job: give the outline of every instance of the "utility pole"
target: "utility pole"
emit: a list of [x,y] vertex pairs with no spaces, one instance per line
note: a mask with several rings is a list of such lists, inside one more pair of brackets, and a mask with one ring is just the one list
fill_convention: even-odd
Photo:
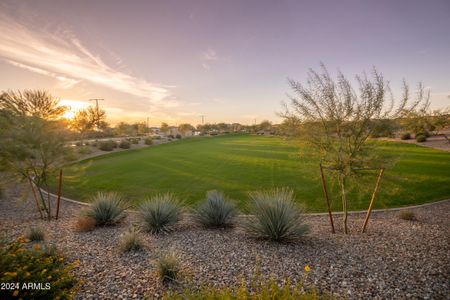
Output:
[[204,123],[204,117],[206,116],[202,115],[200,116],[202,119],[202,126]]
[[98,130],[100,120],[99,119],[99,106],[98,101],[104,101],[104,99],[100,98],[96,98],[92,99],[89,99],[89,101],[95,101],[96,105],[95,104],[96,117],[95,115],[96,119],[95,121],[96,123],[97,128]]

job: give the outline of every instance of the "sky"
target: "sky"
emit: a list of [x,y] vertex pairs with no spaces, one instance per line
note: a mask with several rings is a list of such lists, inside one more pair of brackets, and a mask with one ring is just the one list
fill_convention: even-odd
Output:
[[332,75],[340,71],[350,78],[376,67],[390,82],[394,95],[401,97],[400,87],[404,78],[413,88],[420,80],[431,92],[432,108],[450,107],[450,0],[354,0],[269,1],[261,0],[196,0],[126,1],[104,0],[53,1],[43,0],[36,1],[2,0],[0,4],[0,90],[17,89],[44,89],[61,99],[61,103],[71,107],[70,115],[94,103],[88,99],[103,98],[98,104],[107,111],[109,123],[147,121],[154,127],[164,122],[174,125],[186,122],[199,125],[204,115],[204,121],[210,123],[223,122],[249,124],[267,119],[275,123],[281,120],[276,114],[282,110],[281,102],[288,101],[288,77],[303,83],[309,68],[318,69],[322,61]]

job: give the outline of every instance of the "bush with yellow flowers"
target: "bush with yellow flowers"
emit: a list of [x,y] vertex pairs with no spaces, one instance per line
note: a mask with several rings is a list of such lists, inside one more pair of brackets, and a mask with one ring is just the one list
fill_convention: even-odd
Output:
[[73,299],[78,285],[78,281],[72,272],[73,268],[77,265],[77,262],[68,264],[64,261],[64,257],[59,253],[54,246],[44,243],[30,243],[22,237],[14,241],[9,241],[3,238],[0,242],[0,281],[2,284],[1,298],[8,299]]

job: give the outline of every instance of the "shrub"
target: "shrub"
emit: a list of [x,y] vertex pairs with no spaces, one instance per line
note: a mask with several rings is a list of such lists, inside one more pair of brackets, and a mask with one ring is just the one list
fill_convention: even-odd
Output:
[[145,230],[149,232],[154,234],[165,233],[172,231],[174,225],[179,221],[181,214],[181,206],[179,201],[170,193],[160,194],[148,199],[140,205],[139,210],[142,221],[143,221]]
[[119,223],[125,216],[125,202],[123,198],[118,194],[113,192],[104,193],[98,192],[92,200],[93,204],[90,210],[86,212],[87,216],[95,219],[96,225],[97,226],[113,225]]
[[204,286],[189,288],[185,288],[182,292],[170,290],[163,295],[163,300],[186,300],[209,299],[221,300],[262,299],[275,299],[279,300],[298,299],[308,300],[331,299],[338,299],[331,294],[325,293],[321,293],[313,286],[305,286],[306,279],[310,270],[309,266],[305,266],[305,272],[299,282],[294,284],[292,279],[288,277],[281,280],[282,283],[274,277],[267,279],[262,277],[259,268],[255,269],[252,279],[248,283],[244,280],[241,280],[241,284],[237,286],[219,288],[212,286]]
[[79,141],[74,144],[78,147],[84,146],[82,145],[84,144],[80,141]]
[[113,141],[111,140],[107,140],[109,141],[103,141],[99,142],[99,149],[103,151],[111,151],[115,148],[117,148],[117,144]]
[[417,135],[416,137],[416,141],[420,143],[425,142],[427,139],[425,135]]
[[409,133],[403,133],[402,135],[401,133],[400,139],[403,140],[407,140],[411,139],[411,134]]
[[45,234],[43,230],[39,227],[31,227],[27,235],[27,238],[31,241],[43,241],[45,238]]
[[153,139],[151,138],[146,138],[144,141],[145,144],[148,145],[152,145],[153,143]]
[[[18,240],[10,242],[5,240],[0,242],[0,283],[10,283],[14,288],[1,291],[2,299],[71,299],[75,297],[78,281],[72,273],[72,269],[76,266],[76,263],[70,264],[66,264],[62,255],[58,253],[54,247],[39,243],[35,244],[31,247],[25,244],[23,238],[19,238]],[[39,283],[43,285],[41,289],[30,288],[28,289],[23,288],[23,283]]]
[[142,249],[143,247],[143,243],[140,234],[137,230],[133,229],[132,229],[121,235],[120,243],[120,248],[122,252],[136,251]]
[[403,220],[414,221],[418,220],[417,219],[415,213],[413,211],[405,210],[401,210],[399,214],[399,218]]
[[119,147],[123,149],[129,149],[131,146],[130,142],[125,140],[123,140],[119,143]]
[[160,256],[157,261],[158,274],[160,279],[163,283],[176,281],[179,278],[181,269],[181,264],[179,256],[176,252],[170,250],[169,252]]
[[179,134],[178,134],[174,137],[177,139],[181,139],[183,137]]
[[250,193],[250,197],[252,202],[251,210],[252,214],[244,224],[244,229],[250,234],[256,237],[273,240],[278,242],[292,240],[299,238],[305,234],[309,226],[303,223],[303,215],[301,210],[294,202],[294,194],[291,189],[283,188],[266,191],[259,191]]
[[233,220],[236,214],[236,208],[224,194],[219,191],[213,190],[207,192],[206,200],[197,207],[196,212],[196,216],[199,222],[208,227],[224,227],[232,225]]
[[98,146],[98,142],[96,141],[94,141],[89,144],[93,147],[97,147]]
[[75,230],[79,232],[88,232],[94,230],[94,229],[96,225],[96,221],[94,218],[87,216],[79,216],[76,221],[75,226]]
[[87,155],[92,153],[92,152],[91,148],[87,147],[82,147],[78,149],[78,153],[82,155]]
[[130,141],[132,144],[139,144],[140,140],[140,138],[131,138]]

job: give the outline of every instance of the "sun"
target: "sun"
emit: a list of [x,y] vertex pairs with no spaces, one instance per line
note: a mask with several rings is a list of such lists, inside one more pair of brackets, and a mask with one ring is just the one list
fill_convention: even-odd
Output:
[[73,119],[77,112],[88,107],[90,104],[87,102],[80,101],[76,100],[65,99],[61,99],[60,101],[60,105],[69,107],[69,109],[64,113],[63,117],[67,119]]

